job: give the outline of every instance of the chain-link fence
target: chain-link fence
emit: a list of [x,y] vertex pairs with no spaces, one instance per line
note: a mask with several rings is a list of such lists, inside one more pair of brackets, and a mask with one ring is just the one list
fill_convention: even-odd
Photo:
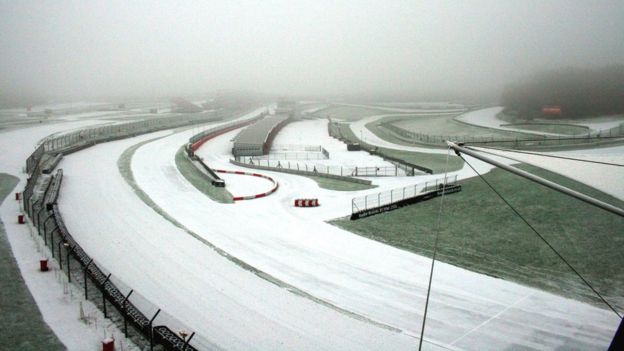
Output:
[[238,156],[235,160],[242,163],[253,166],[260,166],[309,172],[320,174],[326,174],[347,177],[372,177],[395,176],[406,176],[410,175],[405,170],[398,166],[349,166],[314,164],[295,162],[290,160],[278,159],[262,159],[251,156]]
[[[362,211],[387,205],[407,199],[412,198],[420,194],[439,189],[439,187],[445,183],[444,178],[445,177],[420,183],[410,186],[399,188],[355,198],[352,199],[352,213],[354,213]],[[446,185],[454,185],[457,181],[457,175],[455,175],[446,177]]]

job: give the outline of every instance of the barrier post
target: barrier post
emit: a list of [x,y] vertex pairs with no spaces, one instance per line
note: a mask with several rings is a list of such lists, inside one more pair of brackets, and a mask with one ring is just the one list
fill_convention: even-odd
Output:
[[92,257],[88,263],[87,263],[83,269],[84,285],[84,289],[85,299],[88,299],[88,294],[87,285],[88,281],[87,276],[87,272],[88,268],[93,261]]
[[103,313],[105,318],[107,318],[106,299],[106,292],[105,285],[108,281],[110,279],[111,273],[109,273],[102,285],[102,291],[103,309]]
[[153,322],[160,312],[162,310],[158,309],[156,313],[154,315],[150,320],[149,324],[150,336],[150,351],[153,351],[154,346],[153,339]]
[[188,345],[193,337],[194,337],[195,333],[194,331],[187,340],[185,337],[185,340],[184,344],[182,348],[182,350],[186,350],[187,345]]
[[127,302],[130,296],[133,292],[133,290],[131,290],[128,294],[123,301],[122,305],[124,310],[124,332],[126,337],[128,337],[127,315]]
[[69,243],[65,242],[64,241],[64,245],[66,252],[67,271],[68,282],[71,283],[70,264],[70,253],[73,249],[75,246],[70,249],[69,248]]
[[[63,242],[64,241],[60,240],[62,238],[59,238],[59,241],[57,245],[58,249],[58,257],[59,267],[61,270],[62,272],[62,263],[61,248],[61,244],[63,244]],[[52,249],[53,251],[53,248]]]

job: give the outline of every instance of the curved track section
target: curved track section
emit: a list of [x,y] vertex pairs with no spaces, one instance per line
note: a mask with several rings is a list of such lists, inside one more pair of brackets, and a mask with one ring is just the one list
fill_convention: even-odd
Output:
[[[100,264],[147,299],[183,322],[197,334],[193,343],[201,349],[253,350],[310,350],[411,349],[414,345],[414,338],[348,316],[283,289],[236,265],[159,215],[140,200],[119,173],[116,166],[117,156],[129,147],[154,136],[146,136],[98,145],[66,157],[61,164],[65,172],[65,180],[59,201],[65,224],[88,254],[95,258]],[[147,174],[135,174],[141,185],[155,166],[158,175],[170,179],[163,187],[175,184],[174,193],[196,197],[185,206],[194,207],[202,203],[196,199],[206,199],[176,171],[173,157],[167,157],[165,162],[152,162]],[[226,215],[207,208],[198,219],[201,226],[214,224]],[[185,132],[163,139],[174,140],[179,149],[179,138],[186,141],[192,132]],[[161,197],[153,196],[160,206]],[[158,146],[158,142],[146,144]],[[181,199],[169,198],[176,202]]]
[[[314,212],[296,215],[290,204],[292,199],[303,187],[301,177],[278,173],[266,172],[281,183],[280,191],[273,196],[231,206],[218,204],[189,189],[184,179],[175,173],[171,165],[176,149],[189,138],[182,133],[147,144],[138,150],[132,164],[138,185],[163,209],[191,230],[237,258],[324,301],[410,335],[419,335],[430,263],[429,259],[351,234],[326,223]],[[567,345],[582,345],[588,348],[606,346],[619,321],[607,311],[540,291],[439,263],[436,268],[426,336],[437,343],[453,347],[472,349],[500,349],[514,347],[554,348]],[[224,134],[204,146],[209,152],[200,156],[210,159],[214,167],[224,167],[230,146],[229,134]]]

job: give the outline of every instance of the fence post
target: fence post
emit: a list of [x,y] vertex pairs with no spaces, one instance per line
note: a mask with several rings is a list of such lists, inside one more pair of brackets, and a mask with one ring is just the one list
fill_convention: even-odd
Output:
[[128,337],[127,317],[127,302],[130,296],[133,292],[133,290],[131,290],[125,298],[122,304],[124,312],[124,332],[126,337]]
[[[61,249],[62,239],[61,241],[59,237],[59,241],[57,245],[58,249],[58,257],[59,267],[61,270],[62,272],[62,262]],[[52,249],[53,251],[53,246]]]
[[108,281],[110,279],[111,273],[109,273],[102,285],[102,290],[103,308],[103,313],[105,318],[107,318],[106,299],[106,292],[105,285]]
[[70,256],[71,250],[72,252],[75,247],[75,245],[70,249],[69,250],[69,245],[66,241],[63,245],[65,246],[66,254],[67,269],[68,283],[71,283],[70,264]]
[[87,272],[88,268],[93,261],[92,257],[88,263],[87,263],[83,269],[84,285],[85,300],[86,299],[88,299],[88,295],[87,284],[88,280],[87,279]]
[[156,313],[154,315],[150,320],[149,324],[150,334],[150,351],[153,351],[154,344],[153,341],[153,322],[160,312],[162,310],[158,309]]

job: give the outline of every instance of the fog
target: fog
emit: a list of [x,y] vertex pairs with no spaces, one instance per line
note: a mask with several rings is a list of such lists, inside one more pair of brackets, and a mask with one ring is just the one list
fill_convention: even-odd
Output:
[[152,2],[74,1],[0,1],[0,92],[6,96],[34,94],[49,96],[95,97],[205,94],[221,89],[254,91],[272,94],[323,96],[430,96],[434,95],[499,96],[503,86],[532,72],[566,66],[590,67],[624,62],[624,3],[620,1],[392,1],[242,1]]

